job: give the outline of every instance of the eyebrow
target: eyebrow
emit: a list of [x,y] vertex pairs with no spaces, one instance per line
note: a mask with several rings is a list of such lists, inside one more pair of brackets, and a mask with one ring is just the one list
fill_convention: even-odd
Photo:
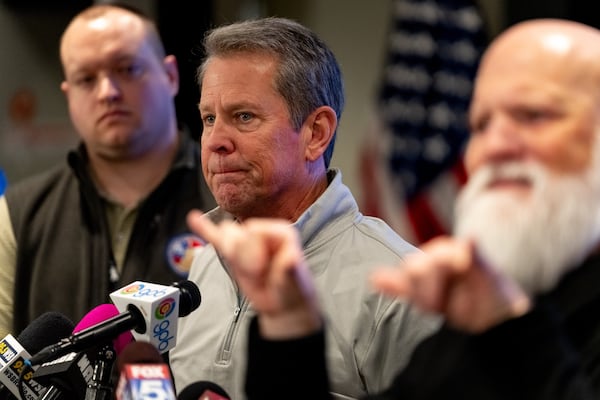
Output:
[[[248,109],[255,110],[262,109],[260,103],[251,102],[249,101],[240,100],[236,101],[225,103],[222,108],[229,111],[233,110]],[[205,105],[200,101],[199,106],[199,111],[209,111],[214,108],[209,106]]]

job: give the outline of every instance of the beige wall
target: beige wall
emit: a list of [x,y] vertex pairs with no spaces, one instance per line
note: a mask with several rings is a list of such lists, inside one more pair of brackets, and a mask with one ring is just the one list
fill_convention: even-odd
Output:
[[[9,182],[14,181],[46,167],[64,154],[64,150],[75,138],[67,114],[66,104],[59,88],[62,74],[58,61],[58,41],[62,30],[67,21],[65,16],[51,13],[35,14],[13,11],[0,3],[0,81],[0,168],[5,169]],[[16,102],[19,93],[28,93],[33,95],[34,102]],[[33,112],[31,118],[27,119],[28,112]]]

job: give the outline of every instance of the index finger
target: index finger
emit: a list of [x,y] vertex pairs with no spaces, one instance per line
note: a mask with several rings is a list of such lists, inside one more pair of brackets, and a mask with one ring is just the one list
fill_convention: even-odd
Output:
[[210,243],[213,243],[218,240],[219,236],[219,227],[208,218],[201,211],[197,210],[191,210],[187,215],[186,219],[188,226],[192,231],[200,236]]

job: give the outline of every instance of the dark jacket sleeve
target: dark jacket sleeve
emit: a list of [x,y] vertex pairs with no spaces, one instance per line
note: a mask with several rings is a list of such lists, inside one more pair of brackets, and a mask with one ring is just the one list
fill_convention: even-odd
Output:
[[251,321],[249,334],[247,375],[245,388],[248,400],[278,400],[282,399],[295,400],[330,400],[328,381],[325,358],[325,341],[324,332],[320,331],[310,336],[292,340],[273,341],[261,338],[258,327],[258,321],[256,317]]
[[401,399],[410,400],[433,399],[511,399],[545,399],[598,399],[598,382],[581,361],[579,352],[574,349],[568,335],[562,329],[549,310],[540,307],[523,317],[509,321],[479,335],[468,335],[445,326],[418,346],[408,366],[397,377],[390,389],[370,399],[382,400]]

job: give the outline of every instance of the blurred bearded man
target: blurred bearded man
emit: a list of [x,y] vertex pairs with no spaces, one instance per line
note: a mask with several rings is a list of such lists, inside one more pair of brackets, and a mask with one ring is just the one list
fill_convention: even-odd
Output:
[[[477,248],[482,258],[516,280],[530,294],[546,291],[554,287],[560,278],[584,259],[600,239],[600,210],[597,206],[600,195],[600,146],[595,145],[592,164],[584,172],[562,177],[553,177],[542,165],[534,163],[508,162],[483,168],[472,176],[457,200],[455,234],[460,237],[476,238]],[[521,180],[530,182],[533,190],[528,200],[505,193],[485,190],[503,180]]]

